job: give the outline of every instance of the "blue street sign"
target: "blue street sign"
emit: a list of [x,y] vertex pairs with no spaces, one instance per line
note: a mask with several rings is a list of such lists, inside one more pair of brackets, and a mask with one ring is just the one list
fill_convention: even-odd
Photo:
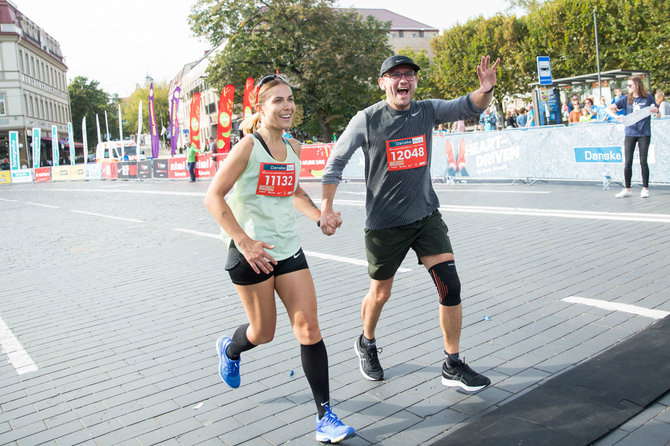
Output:
[[551,85],[553,82],[550,64],[550,58],[547,56],[537,56],[537,65],[539,81],[539,85]]

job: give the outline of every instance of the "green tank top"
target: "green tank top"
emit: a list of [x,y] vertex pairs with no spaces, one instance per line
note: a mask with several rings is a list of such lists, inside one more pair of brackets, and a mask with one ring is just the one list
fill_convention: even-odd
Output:
[[[300,169],[300,161],[290,144],[286,141],[287,153],[286,159],[282,161],[275,160],[256,137],[252,135],[254,143],[247,165],[239,178],[231,195],[227,201],[237,221],[248,236],[253,239],[275,245],[274,249],[266,250],[276,260],[283,260],[295,254],[300,249],[300,241],[296,225],[296,214],[293,205],[293,195],[297,186]],[[222,230],[222,237],[227,247],[230,245],[231,237]]]

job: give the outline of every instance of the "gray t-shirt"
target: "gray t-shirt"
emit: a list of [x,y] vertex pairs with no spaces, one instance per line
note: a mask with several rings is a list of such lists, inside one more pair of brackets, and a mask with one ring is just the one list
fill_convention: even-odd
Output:
[[366,229],[380,229],[401,226],[415,222],[429,215],[439,207],[439,201],[432,186],[430,170],[432,154],[432,130],[435,125],[445,122],[451,122],[479,115],[483,110],[473,104],[468,94],[453,100],[432,100],[412,101],[409,109],[400,111],[394,109],[385,101],[381,101],[359,112],[353,117],[337,142],[331,154],[322,177],[322,184],[339,184],[344,168],[353,154],[359,147],[363,150],[365,162],[366,199]]

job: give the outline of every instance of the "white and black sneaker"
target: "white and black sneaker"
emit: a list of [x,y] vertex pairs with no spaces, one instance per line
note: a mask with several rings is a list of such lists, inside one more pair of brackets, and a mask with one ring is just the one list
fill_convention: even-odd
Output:
[[382,351],[382,348],[377,349],[376,347],[371,349],[367,348],[362,345],[362,339],[363,335],[362,334],[355,340],[354,349],[359,359],[359,367],[362,374],[366,379],[374,381],[379,381],[383,380],[384,374],[383,370],[378,359],[377,353]]
[[467,391],[478,391],[490,385],[491,383],[490,379],[474,371],[465,363],[460,359],[455,366],[451,368],[448,367],[446,361],[444,362],[442,370],[442,384],[446,386],[459,386]]

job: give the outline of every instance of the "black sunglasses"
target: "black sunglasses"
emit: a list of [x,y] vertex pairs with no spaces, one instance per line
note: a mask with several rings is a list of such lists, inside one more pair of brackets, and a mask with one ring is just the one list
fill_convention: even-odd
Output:
[[277,74],[273,74],[265,76],[259,81],[258,86],[259,89],[265,84],[272,81],[273,80],[278,79],[284,82],[288,85],[289,85],[288,81],[283,77]]

